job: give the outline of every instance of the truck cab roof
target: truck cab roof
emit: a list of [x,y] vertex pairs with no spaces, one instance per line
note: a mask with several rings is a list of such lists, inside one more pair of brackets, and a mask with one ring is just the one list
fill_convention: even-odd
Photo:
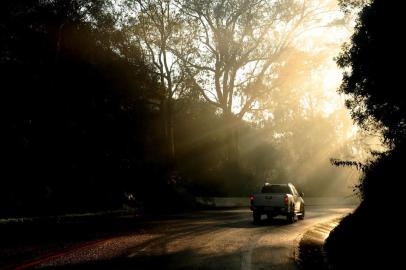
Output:
[[286,184],[275,184],[265,183],[261,190],[261,193],[283,193],[290,194],[292,193],[290,185],[291,185],[290,183]]

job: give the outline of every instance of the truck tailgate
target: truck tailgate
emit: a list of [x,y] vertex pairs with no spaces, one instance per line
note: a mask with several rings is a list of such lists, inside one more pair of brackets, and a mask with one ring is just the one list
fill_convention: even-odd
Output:
[[268,206],[277,207],[281,207],[285,206],[284,204],[284,200],[285,194],[277,194],[268,193],[264,194],[255,194],[255,198],[253,201],[253,205],[256,206],[263,206],[267,207]]

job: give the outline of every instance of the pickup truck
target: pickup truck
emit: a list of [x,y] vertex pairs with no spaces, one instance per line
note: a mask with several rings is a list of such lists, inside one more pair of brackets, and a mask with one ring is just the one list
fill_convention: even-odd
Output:
[[295,187],[291,183],[285,184],[273,184],[265,183],[260,192],[262,193],[254,194],[249,197],[250,201],[250,208],[253,213],[253,220],[255,224],[258,224],[261,220],[262,215],[266,214],[269,220],[276,216],[281,215],[286,216],[287,220],[292,223],[296,220],[296,216],[299,219],[304,219],[305,215],[305,206],[303,198],[303,193],[298,193]]

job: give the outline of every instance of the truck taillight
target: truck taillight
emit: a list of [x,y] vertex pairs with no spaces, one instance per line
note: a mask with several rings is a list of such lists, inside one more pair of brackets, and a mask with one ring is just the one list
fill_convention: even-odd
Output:
[[251,201],[255,200],[255,196],[254,195],[250,195],[249,197],[250,201]]
[[288,205],[289,201],[289,197],[286,195],[285,194],[284,200],[284,204],[287,205]]

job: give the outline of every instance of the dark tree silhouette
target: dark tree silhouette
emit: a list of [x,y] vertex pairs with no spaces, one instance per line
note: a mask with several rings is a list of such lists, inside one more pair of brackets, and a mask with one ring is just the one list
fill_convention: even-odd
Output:
[[[351,96],[347,101],[347,105],[351,112],[354,120],[365,129],[377,129],[383,133],[384,141],[390,149],[402,148],[406,138],[406,94],[400,66],[401,60],[405,58],[402,39],[399,29],[402,20],[401,3],[397,6],[391,5],[384,1],[376,0],[362,10],[351,43],[344,46],[344,50],[338,59],[338,63],[342,68],[346,69],[340,91]],[[367,191],[366,186],[371,182],[367,173],[362,186],[365,196]],[[371,168],[380,162],[376,161],[371,164]],[[382,156],[391,155],[390,151]]]
[[404,87],[402,80],[402,70],[401,65],[405,55],[400,28],[402,15],[400,11],[402,4],[391,5],[384,1],[377,0],[365,7],[360,16],[355,33],[352,38],[351,44],[346,44],[342,53],[338,59],[339,66],[350,70],[345,72],[340,91],[351,96],[347,103],[352,112],[353,118],[365,128],[374,127],[373,121],[383,129],[386,142],[391,145],[404,141],[406,132],[406,105]]
[[[27,213],[37,213],[43,211],[62,211],[92,208],[116,207],[120,202],[119,196],[124,190],[134,188],[138,178],[142,179],[142,168],[151,144],[148,130],[154,114],[150,102],[153,98],[153,89],[157,89],[157,84],[136,48],[127,49],[126,37],[114,27],[115,19],[104,12],[105,8],[104,1],[1,1],[1,49],[0,71],[2,79],[1,106],[6,120],[3,124],[6,138],[2,141],[2,155],[3,165],[1,189],[2,210],[22,210]],[[146,119],[152,119],[148,124]]]
[[[404,158],[406,151],[405,143],[406,127],[406,96],[402,65],[405,58],[405,51],[403,44],[402,24],[404,19],[404,3],[381,0],[374,0],[363,8],[360,14],[356,28],[350,44],[345,45],[342,53],[338,59],[338,64],[346,70],[340,92],[350,95],[347,104],[355,121],[367,130],[380,130],[383,134],[384,141],[388,147],[389,151],[377,155],[376,159],[367,164],[363,165],[364,174],[360,185],[363,201],[355,213],[345,218],[341,223],[330,235],[327,242],[326,249],[331,260],[337,269],[371,269],[379,265],[392,266],[399,265],[401,261],[400,250],[393,248],[396,242],[404,238],[404,231],[396,217],[403,214],[404,189],[405,185]],[[351,6],[355,1],[348,1]],[[344,8],[350,7],[346,4]]]

